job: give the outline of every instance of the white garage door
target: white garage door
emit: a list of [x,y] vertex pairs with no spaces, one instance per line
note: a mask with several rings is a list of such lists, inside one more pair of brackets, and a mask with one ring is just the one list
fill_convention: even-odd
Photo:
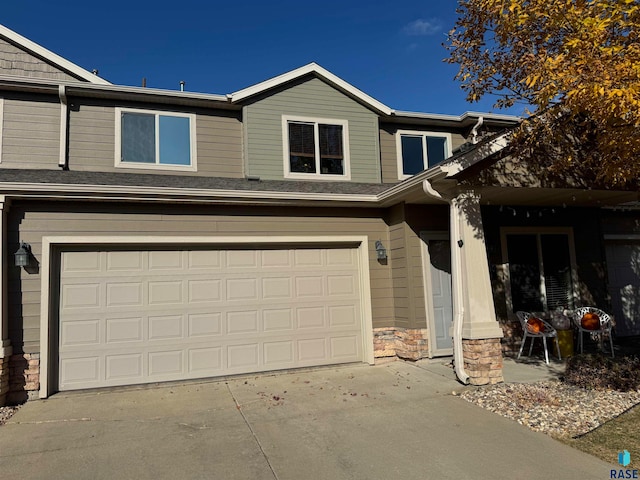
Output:
[[139,251],[118,250],[61,252],[60,280],[58,388],[64,390],[176,380],[328,364],[363,361],[359,271],[357,250],[352,248],[300,249],[159,250]]

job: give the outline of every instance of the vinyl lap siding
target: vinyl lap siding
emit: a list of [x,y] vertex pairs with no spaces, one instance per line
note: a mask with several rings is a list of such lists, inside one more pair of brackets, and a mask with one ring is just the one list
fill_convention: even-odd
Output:
[[[95,236],[120,235],[187,236],[245,236],[249,242],[259,236],[296,236],[367,235],[369,240],[371,291],[374,328],[394,325],[393,295],[389,267],[378,262],[375,257],[375,240],[380,239],[386,244],[388,240],[387,226],[378,213],[357,211],[332,212],[325,210],[291,208],[284,217],[281,209],[206,207],[192,207],[187,211],[180,207],[165,207],[161,210],[133,205],[106,205],[81,206],[64,203],[56,204],[36,204],[15,202],[9,213],[9,238],[15,239],[8,249],[15,252],[18,239],[29,242],[35,258],[42,259],[42,236],[47,235],[90,235]],[[25,353],[36,353],[40,351],[39,339],[40,323],[40,273],[36,271],[28,272],[23,269],[11,268],[9,273],[10,323],[10,335],[13,345],[18,349],[22,344]]]
[[78,79],[15,46],[3,39],[0,39],[0,74],[5,75],[12,75],[24,77],[49,79],[58,80],[73,80],[77,81]]
[[197,172],[178,172],[160,169],[120,169],[115,167],[115,110],[114,106],[88,105],[81,105],[71,112],[69,123],[69,167],[74,170],[90,171],[131,172],[150,174],[176,174],[224,177],[243,177],[242,156],[242,130],[239,115],[235,113],[219,112],[219,115],[196,113]]
[[2,155],[0,167],[15,168],[24,168],[53,169],[57,168],[59,155],[60,105],[54,102],[20,99],[4,98],[4,103],[2,134]]
[[247,143],[246,147],[248,168],[248,174],[260,176],[265,179],[282,179],[284,175],[284,148],[282,138],[282,115],[294,115],[315,118],[343,119],[348,121],[351,177],[353,182],[380,182],[378,132],[378,116],[371,111],[317,78],[313,78],[266,97],[246,106],[244,119],[247,131]]

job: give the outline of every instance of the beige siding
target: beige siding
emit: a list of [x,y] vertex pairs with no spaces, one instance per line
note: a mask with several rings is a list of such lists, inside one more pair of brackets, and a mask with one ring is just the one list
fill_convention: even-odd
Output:
[[107,171],[132,172],[150,174],[177,174],[223,177],[243,177],[242,154],[242,128],[239,113],[220,111],[196,111],[197,172],[178,172],[160,169],[124,169],[115,167],[115,107],[111,105],[91,104],[82,103],[73,108],[70,113],[69,128],[69,168],[73,170],[92,171]]
[[78,80],[78,78],[74,77],[54,66],[0,38],[0,74],[5,75],[11,75],[34,78],[40,78],[58,80]]
[[396,183],[399,181],[398,174],[398,160],[396,142],[396,132],[399,130],[405,130],[443,132],[451,133],[452,147],[452,151],[454,151],[467,141],[461,133],[448,131],[440,129],[406,124],[399,125],[393,124],[382,124],[380,130],[380,147],[382,180],[383,183]]
[[2,155],[0,167],[13,168],[26,168],[53,169],[57,168],[59,158],[60,104],[48,97],[40,97],[38,101],[25,97],[23,98],[4,98],[4,106],[2,132]]
[[245,123],[247,142],[247,158],[249,173],[265,179],[282,179],[284,175],[284,153],[282,123],[282,116],[287,115],[348,120],[351,180],[355,182],[380,182],[378,132],[378,118],[376,114],[319,79],[313,78],[268,95],[245,107]]
[[[160,210],[134,205],[106,205],[80,206],[62,203],[38,204],[16,202],[11,208],[9,221],[10,251],[16,251],[18,239],[31,243],[35,259],[42,260],[42,236],[47,235],[176,235],[245,236],[249,242],[257,236],[342,235],[366,235],[369,239],[371,290],[374,328],[394,325],[393,291],[389,265],[380,264],[375,257],[375,241],[380,238],[385,245],[389,244],[388,229],[379,211],[345,210],[341,212],[325,210],[289,208],[285,217],[280,209],[254,207],[250,208],[194,207],[164,207]],[[40,273],[36,270],[28,271],[11,268],[9,282],[10,314],[10,334],[13,344],[19,349],[24,342],[24,352],[31,353],[39,352],[40,298]]]

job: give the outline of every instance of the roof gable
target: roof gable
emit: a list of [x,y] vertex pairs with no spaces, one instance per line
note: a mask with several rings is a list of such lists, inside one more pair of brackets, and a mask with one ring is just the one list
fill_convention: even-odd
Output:
[[[88,82],[95,84],[110,85],[111,83],[69,61],[0,24],[0,40],[5,40],[8,45],[13,45],[18,49],[41,61],[43,65],[53,67],[48,73],[52,74],[57,70],[69,75],[75,79]],[[40,76],[47,76],[47,70],[42,70],[36,67]]]
[[254,96],[284,85],[300,78],[311,74],[315,76],[352,97],[369,108],[379,113],[390,115],[394,113],[392,109],[373,98],[352,85],[333,74],[316,63],[312,62],[304,66],[227,95],[233,103],[237,103]]

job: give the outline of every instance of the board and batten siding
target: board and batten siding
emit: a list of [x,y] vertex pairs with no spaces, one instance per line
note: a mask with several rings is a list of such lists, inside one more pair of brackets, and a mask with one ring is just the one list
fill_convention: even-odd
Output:
[[242,127],[239,112],[214,111],[210,113],[200,110],[196,112],[197,172],[187,172],[163,169],[147,169],[119,168],[115,167],[115,107],[110,105],[88,104],[80,104],[70,112],[69,123],[69,166],[70,170],[161,174],[206,176],[215,177],[243,177],[242,152]]
[[5,40],[0,38],[0,75],[13,75],[23,77],[73,81],[77,81],[79,79],[67,73]]
[[0,167],[11,168],[54,169],[58,168],[60,137],[60,105],[55,97],[40,97],[36,100],[26,96],[22,98],[4,98],[2,120],[2,146],[1,150],[2,155]]
[[258,176],[264,179],[284,179],[284,151],[282,125],[282,115],[288,115],[322,119],[348,120],[351,182],[380,183],[380,175],[378,135],[378,115],[318,78],[312,78],[266,96],[244,107],[243,114],[246,131],[246,162],[248,166],[248,174]]
[[[331,209],[290,208],[284,216],[281,208],[251,207],[191,207],[187,210],[179,206],[164,206],[160,208],[130,204],[95,204],[79,205],[62,202],[44,203],[16,201],[9,212],[9,251],[16,251],[19,239],[28,242],[36,259],[42,259],[42,236],[111,236],[116,231],[118,235],[183,236],[244,236],[249,244],[260,236],[330,236],[367,235],[369,242],[368,246],[373,322],[373,328],[394,326],[393,291],[389,266],[377,262],[374,242],[380,238],[385,244],[389,243],[388,228],[379,210]],[[22,350],[26,353],[40,353],[40,272],[13,267],[9,269],[9,328],[11,341],[17,351]]]
[[466,140],[462,134],[438,128],[431,128],[427,126],[418,126],[407,124],[382,124],[379,131],[380,141],[380,155],[381,161],[382,183],[396,183],[400,181],[398,177],[398,162],[396,136],[398,130],[403,130],[443,132],[450,133],[452,141],[452,151],[454,151],[462,145]]

